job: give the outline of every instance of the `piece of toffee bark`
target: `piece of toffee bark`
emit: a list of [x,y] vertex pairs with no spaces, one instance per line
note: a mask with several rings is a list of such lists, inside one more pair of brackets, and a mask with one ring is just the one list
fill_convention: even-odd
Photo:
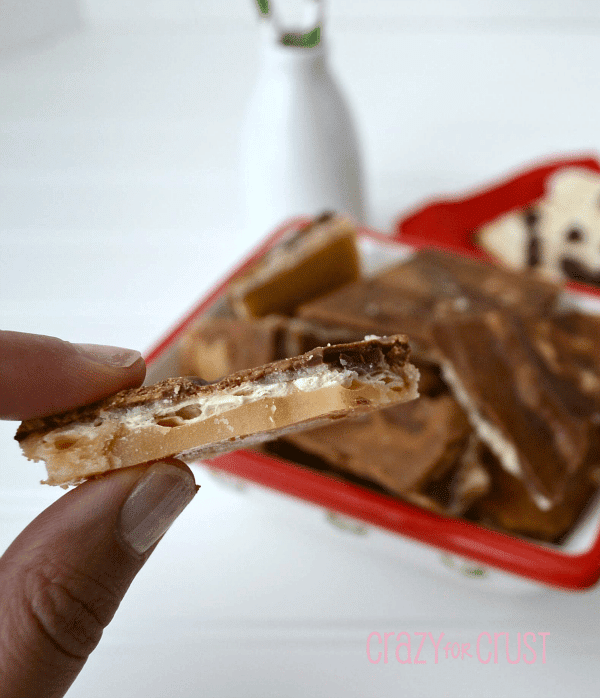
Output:
[[376,278],[361,279],[300,307],[297,315],[306,320],[323,324],[333,324],[350,328],[360,333],[389,334],[398,332],[400,327],[411,337],[411,341],[419,347],[431,345],[430,320],[435,314],[436,299],[430,295],[384,285]]
[[526,315],[546,315],[555,308],[562,286],[527,275],[506,270],[495,265],[435,250],[420,250],[411,258],[385,270],[377,276],[359,280],[300,307],[297,315],[313,322],[338,324],[360,331],[387,334],[397,332],[399,327],[410,336],[416,350],[428,350],[435,342],[431,330],[437,320],[449,316],[480,313],[491,308],[505,308]]
[[528,324],[533,344],[551,372],[561,379],[573,382],[581,393],[586,396],[600,409],[600,318],[577,311],[569,311],[551,318],[544,318]]
[[523,208],[510,211],[489,222],[473,234],[474,242],[504,264],[515,269],[529,269],[534,273],[549,279],[566,279],[600,286],[600,218],[598,214],[598,202],[600,195],[600,174],[583,168],[565,167],[556,171],[546,179],[544,195]]
[[228,292],[229,301],[235,313],[240,317],[262,317],[272,314],[290,315],[301,304],[357,279],[360,275],[360,262],[356,242],[356,229],[349,219],[326,212],[268,251],[260,260],[231,283]]
[[491,478],[479,456],[477,446],[479,440],[476,434],[471,430],[466,443],[466,447],[461,450],[452,467],[436,476],[429,479],[422,484],[419,489],[408,493],[404,497],[429,509],[451,516],[463,516],[474,503],[490,491]]
[[473,310],[495,307],[516,310],[521,314],[544,315],[553,310],[562,288],[560,284],[541,279],[530,273],[515,272],[493,263],[434,249],[420,249],[411,259],[380,274],[378,278],[383,285],[433,296],[437,299],[438,315],[444,311]]
[[473,504],[489,492],[492,486],[491,477],[480,454],[480,448],[481,442],[475,433],[471,433],[467,447],[461,454],[455,467],[451,473],[447,488],[448,495],[444,502],[447,512],[457,516],[463,515]]
[[333,419],[417,398],[418,371],[409,361],[410,350],[405,335],[366,339],[360,342],[317,348],[306,354],[233,374],[211,385],[195,378],[173,378],[151,386],[123,391],[97,403],[62,414],[22,422],[15,436],[28,459],[46,462],[48,484],[63,485],[74,484],[107,471],[175,455],[187,460],[204,459],[280,436],[289,432],[327,423]]
[[560,543],[571,530],[591,502],[598,487],[598,483],[594,481],[592,472],[589,466],[599,456],[595,453],[590,459],[567,484],[562,501],[548,510],[541,509],[531,497],[523,481],[506,471],[495,456],[484,444],[480,443],[480,457],[491,480],[491,484],[487,492],[473,503],[466,516],[485,526],[506,532],[552,543]]
[[403,496],[410,491],[416,491],[428,480],[441,477],[454,465],[460,451],[464,449],[470,433],[470,427],[464,412],[449,394],[433,398],[421,395],[419,400],[377,411],[354,419],[342,420],[317,429],[313,429],[284,437],[294,446],[326,461],[335,469],[353,474],[377,483],[391,493]]
[[444,377],[458,400],[467,411],[477,433],[499,459],[505,469],[521,480],[540,509],[549,509],[562,501],[570,480],[595,448],[598,434],[595,424],[596,406],[589,396],[583,394],[573,382],[550,371],[544,359],[536,350],[532,335],[533,328],[526,319],[506,312],[489,311],[478,316],[454,318],[438,323],[433,330],[437,349],[440,353]]
[[365,335],[342,328],[325,327],[295,318],[277,315],[272,315],[262,318],[251,319],[222,317],[204,317],[186,331],[179,342],[179,361],[182,375],[196,375],[208,381],[217,380],[228,374],[308,352],[315,347],[352,342],[361,340]]
[[183,375],[194,375],[209,381],[214,381],[237,371],[265,364],[284,357],[279,354],[279,348],[284,342],[284,325],[280,316],[270,316],[251,321],[243,319],[218,317],[205,319],[195,324],[183,334],[178,346],[180,370]]

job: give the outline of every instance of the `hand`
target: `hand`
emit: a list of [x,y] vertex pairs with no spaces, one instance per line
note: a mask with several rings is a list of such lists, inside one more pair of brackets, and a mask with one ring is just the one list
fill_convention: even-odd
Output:
[[[194,496],[197,489],[191,471],[182,463],[172,460],[126,468],[89,481],[68,492],[36,518],[0,557],[0,698],[58,698],[64,695],[82,668],[117,609],[128,588],[166,530]],[[145,364],[139,353],[113,347],[71,344],[52,337],[0,331],[0,418],[19,420],[48,415],[89,403],[125,388],[141,385],[145,374]]]

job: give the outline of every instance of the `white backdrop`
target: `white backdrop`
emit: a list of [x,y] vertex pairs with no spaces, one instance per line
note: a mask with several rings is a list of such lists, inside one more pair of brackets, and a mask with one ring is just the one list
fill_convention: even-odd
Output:
[[[87,2],[82,4],[83,27],[5,54],[0,64],[0,327],[145,349],[231,267],[250,244],[241,231],[237,174],[237,132],[257,68],[257,26],[249,2]],[[172,529],[130,591],[121,610],[70,696],[209,696],[217,698],[303,696],[533,696],[596,695],[600,671],[600,592],[577,595],[548,591],[527,598],[497,596],[413,569],[411,561],[362,551],[350,535],[329,527],[318,515],[308,523],[293,502],[270,508],[259,498],[222,488],[200,470],[201,494]],[[600,64],[600,10],[595,2],[331,2],[331,62],[354,112],[364,152],[371,223],[388,231],[398,213],[437,193],[459,192],[542,156],[600,148],[598,68]],[[550,632],[546,665],[486,665],[461,661],[422,665],[370,664],[365,653],[369,632],[439,632],[471,645],[481,632]],[[40,467],[24,462],[13,440],[14,424],[0,423],[0,548],[5,546],[37,511],[62,493],[39,487]]]

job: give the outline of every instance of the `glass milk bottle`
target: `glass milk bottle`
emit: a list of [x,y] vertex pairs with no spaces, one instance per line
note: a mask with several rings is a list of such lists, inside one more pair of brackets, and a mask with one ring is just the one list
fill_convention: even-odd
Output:
[[348,214],[358,222],[364,222],[364,210],[360,154],[357,139],[348,107],[329,69],[327,52],[323,37],[312,47],[283,45],[281,33],[268,22],[261,21],[261,63],[258,78],[246,112],[242,133],[241,166],[243,199],[246,217],[246,234],[255,243],[287,219],[298,215],[313,216],[327,210]]

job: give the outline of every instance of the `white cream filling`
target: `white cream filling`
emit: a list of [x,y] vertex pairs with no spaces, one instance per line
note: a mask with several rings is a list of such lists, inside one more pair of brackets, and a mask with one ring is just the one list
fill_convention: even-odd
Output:
[[[503,468],[519,479],[523,480],[523,469],[515,446],[506,439],[500,431],[484,418],[465,389],[452,366],[445,361],[442,366],[443,376],[447,383],[452,386],[456,399],[466,411],[472,426],[477,434],[489,447],[498,458]],[[540,510],[547,511],[552,507],[552,503],[549,499],[538,493],[532,493],[532,497]]]
[[[311,368],[305,369],[303,374],[291,380],[290,374],[281,373],[265,376],[262,382],[239,385],[215,394],[210,394],[205,397],[196,395],[179,402],[163,401],[164,409],[150,411],[147,406],[132,407],[124,413],[99,412],[96,422],[112,420],[122,422],[130,429],[150,427],[167,430],[173,427],[195,423],[222,415],[245,404],[255,402],[265,398],[278,398],[301,392],[312,392],[334,386],[349,387],[354,381],[376,385],[384,384],[390,389],[407,387],[406,379],[385,370],[368,376],[360,375],[355,371],[345,368],[338,371],[324,364]],[[43,441],[52,442],[57,440],[87,438],[94,429],[93,424],[73,424],[54,431],[43,437]],[[404,369],[409,382],[418,381],[418,372],[408,363]],[[224,425],[227,419],[222,418]]]

